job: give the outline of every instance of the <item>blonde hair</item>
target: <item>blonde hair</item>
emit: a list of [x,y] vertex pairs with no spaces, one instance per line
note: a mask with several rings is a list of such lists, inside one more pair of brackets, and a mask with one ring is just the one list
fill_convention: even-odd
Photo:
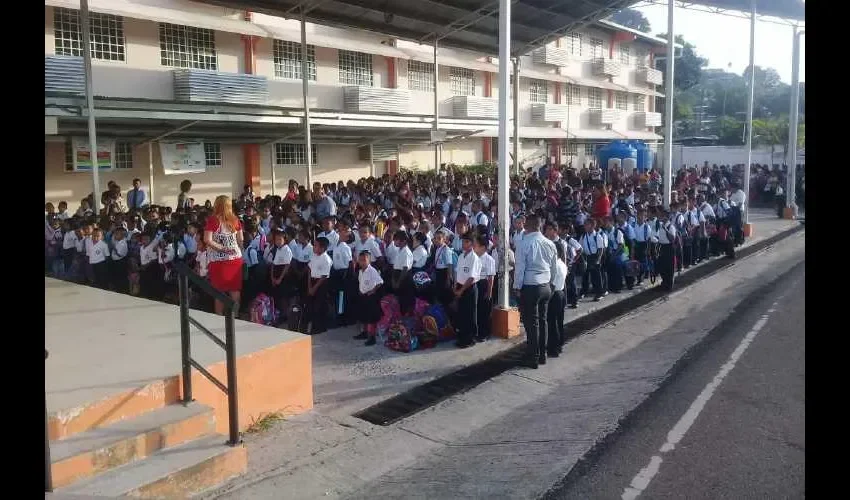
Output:
[[214,202],[214,215],[219,221],[222,226],[228,226],[231,230],[235,230],[238,226],[238,219],[232,209],[232,202],[230,197],[226,195],[219,195]]

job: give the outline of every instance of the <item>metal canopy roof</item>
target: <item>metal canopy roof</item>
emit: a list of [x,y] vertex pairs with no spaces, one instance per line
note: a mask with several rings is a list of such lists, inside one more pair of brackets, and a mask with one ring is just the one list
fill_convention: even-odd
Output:
[[[247,10],[280,17],[298,18],[301,6],[306,10],[305,19],[312,23],[367,30],[402,39],[431,43],[437,40],[439,45],[461,48],[492,54],[498,53],[498,0],[201,0],[201,2],[237,9]],[[631,4],[636,0],[512,0],[512,53],[521,55],[566,33],[605,17]]]
[[[756,11],[758,15],[772,16],[797,21],[805,21],[805,2],[802,0],[756,0]],[[687,5],[699,5],[720,10],[732,10],[750,13],[751,9],[751,0],[688,0],[681,3]]]

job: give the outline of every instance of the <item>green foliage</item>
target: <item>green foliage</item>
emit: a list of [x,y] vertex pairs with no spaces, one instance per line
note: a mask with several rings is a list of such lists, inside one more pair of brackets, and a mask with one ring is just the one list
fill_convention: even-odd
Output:
[[625,8],[611,15],[608,19],[613,22],[648,34],[651,30],[651,27],[649,21],[641,12],[630,8]]

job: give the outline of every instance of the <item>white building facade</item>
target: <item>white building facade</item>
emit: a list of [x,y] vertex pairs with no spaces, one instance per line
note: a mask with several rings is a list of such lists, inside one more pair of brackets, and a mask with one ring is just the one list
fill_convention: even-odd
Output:
[[[126,190],[135,177],[153,186],[155,203],[174,205],[182,178],[192,179],[196,201],[225,193],[238,193],[244,184],[253,184],[256,193],[284,192],[289,178],[304,184],[307,178],[302,116],[300,22],[179,0],[90,0],[93,77],[98,138],[108,156],[100,181],[114,180]],[[333,182],[395,172],[399,167],[434,169],[434,147],[428,143],[434,115],[433,48],[376,34],[307,24],[309,96],[313,134],[313,181]],[[653,56],[664,50],[665,41],[602,20],[520,58],[518,108],[521,163],[526,167],[548,162],[578,166],[591,162],[595,147],[615,139],[660,140],[661,115],[654,108],[663,76],[653,68]],[[91,191],[90,167],[80,165],[78,149],[86,147],[86,115],[82,90],[81,31],[78,0],[45,0],[45,110],[46,202],[68,201],[72,208]],[[448,138],[441,147],[440,162],[463,165],[496,161],[498,62],[493,55],[439,47],[437,79],[440,123]],[[194,173],[176,173],[163,167],[161,146],[179,141],[203,143],[204,165]]]

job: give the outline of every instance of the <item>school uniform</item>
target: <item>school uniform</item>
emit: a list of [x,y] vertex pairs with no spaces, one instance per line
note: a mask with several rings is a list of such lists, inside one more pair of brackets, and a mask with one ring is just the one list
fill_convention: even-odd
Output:
[[296,241],[292,253],[293,257],[291,265],[292,265],[291,273],[293,274],[293,283],[299,293],[306,291],[306,278],[308,271],[308,265],[313,255],[313,247],[311,243],[307,243],[302,245]]
[[546,349],[549,356],[556,357],[560,355],[565,340],[564,335],[564,312],[566,304],[565,290],[566,282],[568,275],[568,267],[564,261],[557,259],[556,264],[553,268],[551,274],[552,295],[549,301],[547,314],[548,332]]
[[370,255],[370,263],[374,264],[377,259],[384,256],[379,243],[372,235],[365,242],[361,239],[357,238],[354,243],[354,253],[353,257],[359,256],[361,252],[368,251]]
[[65,276],[74,279],[75,277],[71,275],[72,271],[72,266],[76,257],[77,245],[79,239],[74,230],[70,230],[64,235],[63,240],[61,253],[63,261],[64,271]]
[[163,292],[163,272],[158,261],[159,258],[158,249],[160,238],[156,237],[148,246],[141,246],[139,254],[141,268],[139,275],[140,296],[152,300],[157,300],[161,299]]
[[332,299],[335,308],[334,315],[337,319],[337,323],[341,325],[350,323],[349,318],[352,299],[353,281],[351,272],[353,256],[351,248],[346,242],[341,242],[337,236],[337,241],[335,246],[331,255],[332,261],[332,268],[330,276],[330,284],[331,288],[334,292]]
[[474,344],[474,340],[478,334],[478,319],[477,315],[478,289],[475,285],[481,274],[481,261],[475,253],[471,251],[458,255],[455,274],[455,290],[459,290],[471,277],[473,284],[463,292],[461,296],[457,298],[457,309],[454,323],[457,328],[457,347],[466,347]]
[[649,250],[651,243],[651,239],[654,234],[654,230],[649,222],[645,221],[644,223],[638,224],[635,228],[634,257],[641,264],[637,279],[637,284],[641,286],[644,275],[648,272],[648,266]]
[[679,237],[680,241],[676,245],[674,241],[675,268],[679,271],[683,270],[683,266],[687,267],[691,264],[688,264],[685,258],[685,248],[689,248],[691,244],[690,237],[687,231],[686,224],[686,219],[683,213],[676,213],[672,218],[674,228]]
[[[326,279],[316,290],[314,295],[305,297],[305,303],[311,324],[311,334],[319,334],[326,331],[327,310],[329,285]],[[310,285],[314,286],[317,281],[323,278],[329,278],[333,263],[331,258],[325,251],[321,254],[312,256],[308,264]]]
[[692,256],[692,261],[695,265],[708,257],[708,238],[706,232],[706,225],[707,219],[703,211],[698,208],[694,208],[687,213],[690,225],[695,228],[694,232]]
[[625,250],[623,247],[625,243],[624,235],[617,227],[613,227],[605,232],[608,242],[608,253],[607,266],[608,283],[607,281],[608,290],[614,293],[621,292],[623,285],[623,266],[622,257]]
[[601,272],[601,257],[598,252],[604,252],[605,244],[605,240],[598,230],[591,233],[585,233],[580,240],[582,250],[583,258],[586,259],[587,267],[582,279],[582,287],[581,296],[586,295],[590,289],[590,285],[592,285],[594,294],[594,300],[598,301],[604,294]]
[[329,241],[328,248],[328,254],[332,257],[334,249],[335,249],[339,241],[339,234],[333,229],[329,231],[323,231],[318,234],[317,237],[325,237]]
[[109,286],[109,263],[107,260],[110,254],[109,248],[106,242],[102,240],[95,243],[93,242],[88,253],[88,263],[91,265],[93,273],[93,283],[95,287],[108,290]]
[[491,318],[493,297],[490,292],[490,280],[495,280],[496,270],[496,262],[494,258],[486,252],[479,256],[481,264],[481,268],[478,280],[475,285],[478,289],[477,294],[477,321],[478,331],[476,340],[480,342],[485,340],[490,336],[491,330]]
[[[358,298],[357,303],[357,317],[358,321],[367,327],[368,333],[373,337],[375,333],[374,324],[380,320],[383,314],[380,304],[381,290],[384,282],[379,272],[373,266],[369,265],[365,270],[359,270],[357,281]],[[375,289],[375,293],[368,295],[365,294]]]
[[295,275],[290,272],[286,274],[278,285],[271,284],[271,275],[280,276],[283,272],[285,267],[291,265],[293,258],[291,247],[287,244],[280,247],[274,246],[270,246],[269,257],[270,257],[269,266],[272,270],[269,278],[271,295],[282,310],[286,310],[285,305],[291,297],[295,295],[298,287],[297,286]]
[[453,301],[452,288],[452,284],[449,280],[451,270],[454,269],[456,261],[456,255],[451,248],[444,244],[442,246],[435,248],[434,253],[435,279],[435,293],[437,300],[445,306],[447,306]]
[[665,221],[657,220],[655,224],[654,238],[659,245],[659,250],[656,267],[658,273],[662,280],[661,284],[664,289],[671,291],[673,287],[674,281],[675,232],[676,228],[674,224],[669,221]]
[[568,271],[565,287],[565,301],[570,307],[574,308],[577,306],[578,298],[576,283],[576,277],[572,267],[582,249],[581,245],[574,237],[569,237],[566,239],[567,247],[567,262],[566,260]]
[[113,242],[111,253],[110,272],[110,281],[113,289],[120,293],[129,293],[128,264],[128,257],[129,250],[126,238],[121,240]]
[[415,290],[412,278],[413,255],[409,247],[406,245],[400,248],[393,245],[396,249],[392,268],[393,278],[399,273],[405,273],[405,277],[400,282],[398,287],[392,291],[397,296],[402,313],[408,313],[412,311],[415,303]]

